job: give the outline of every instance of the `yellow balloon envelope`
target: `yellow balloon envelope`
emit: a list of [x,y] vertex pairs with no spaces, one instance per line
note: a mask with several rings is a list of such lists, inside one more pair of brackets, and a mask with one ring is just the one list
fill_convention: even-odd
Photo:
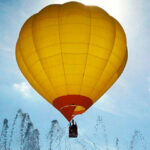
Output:
[[83,113],[103,95],[112,85],[118,78],[124,69],[127,59],[127,48],[126,37],[122,27],[114,18],[110,16],[101,8],[94,6],[86,6],[80,3],[74,2],[70,2],[62,5],[56,4],[47,6],[38,13],[32,16],[26,21],[21,30],[16,46],[16,58],[20,69],[25,77],[35,90],[64,115],[69,122],[75,115]]

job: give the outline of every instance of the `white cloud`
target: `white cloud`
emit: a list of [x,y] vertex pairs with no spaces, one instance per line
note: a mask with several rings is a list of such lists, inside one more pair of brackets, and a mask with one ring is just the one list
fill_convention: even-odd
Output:
[[117,101],[112,99],[111,97],[106,94],[101,98],[102,99],[97,102],[96,103],[94,106],[99,109],[105,112],[111,113],[116,115],[120,115],[120,114],[117,108],[118,108]]
[[31,97],[32,96],[31,93],[31,88],[29,84],[25,82],[20,82],[22,83],[14,83],[13,86],[14,89],[19,92],[24,96],[27,97]]
[[[113,98],[113,96],[106,94],[99,100],[98,100],[94,106],[96,108],[100,110],[101,111],[105,112],[122,117],[127,116],[134,117],[135,119],[135,117],[139,119],[145,118],[149,118],[149,101],[145,102],[140,100],[139,99],[137,104],[137,99],[131,99],[129,103],[129,101],[127,102],[124,100],[120,100],[116,98]],[[150,91],[150,87],[148,90]]]

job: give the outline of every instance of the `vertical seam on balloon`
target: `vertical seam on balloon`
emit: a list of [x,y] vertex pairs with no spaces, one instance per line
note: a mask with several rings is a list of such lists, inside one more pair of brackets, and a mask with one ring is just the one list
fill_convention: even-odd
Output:
[[[126,53],[125,54],[123,58],[122,62],[118,68],[117,71],[113,73],[113,74],[108,81],[109,82],[105,84],[105,88],[106,87],[114,76],[119,70],[120,68],[123,64],[126,58],[127,58]],[[103,90],[101,95],[103,95],[108,88],[104,91]],[[99,94],[98,94],[93,98],[95,99]],[[126,63],[125,63],[123,68],[124,68]],[[110,85],[110,88],[112,85],[114,84]],[[118,78],[120,75],[119,73]],[[123,71],[122,69],[121,73]],[[116,80],[118,79],[117,77]]]
[[90,24],[89,37],[88,45],[87,52],[86,60],[84,68],[84,70],[81,83],[80,85],[79,96],[81,94],[81,90],[83,85],[83,80],[84,82],[86,68],[88,59],[88,55],[90,47],[91,36],[91,32],[92,24],[91,26],[92,22],[91,20],[92,20],[91,14],[91,10],[89,6],[88,10],[90,17]]
[[[37,51],[36,45],[34,39],[33,26],[33,22],[35,18],[35,14],[32,19],[32,23],[31,24],[32,28],[31,29],[32,39],[35,51],[39,59],[39,61],[43,70],[44,74],[45,72],[45,76],[46,76],[48,80],[50,85],[54,88],[54,86],[52,82],[48,77],[45,71],[42,63],[41,63],[39,55]],[[59,94],[55,91],[57,90],[52,90],[54,91],[57,96]]]
[[[39,84],[39,88],[42,90],[45,95],[46,95],[47,92],[41,88],[40,87],[41,86],[34,78],[34,77],[31,72],[25,61],[23,56],[20,50],[21,49],[19,40],[18,43],[20,55],[22,59],[24,64],[29,72],[29,73],[33,79],[33,82],[34,80],[37,84],[38,86]],[[19,65],[18,64],[18,66],[19,66]],[[31,84],[31,86],[32,86],[32,85]]]
[[98,78],[93,87],[92,91],[89,93],[91,93],[91,97],[95,89],[97,84],[98,84],[98,81],[100,81],[102,77],[104,72],[105,72],[105,70],[107,67],[109,61],[111,57],[114,47],[116,39],[116,23],[117,22],[113,21],[115,27],[114,30],[114,39],[112,48],[106,63],[104,67],[104,69],[100,76]]
[[65,69],[63,56],[62,51],[62,44],[61,40],[62,42],[61,38],[60,27],[60,15],[61,7],[62,7],[60,4],[58,11],[58,25],[59,39],[60,47],[62,60],[62,64],[64,75],[65,83],[66,87],[66,91],[68,95],[68,91],[67,82]]

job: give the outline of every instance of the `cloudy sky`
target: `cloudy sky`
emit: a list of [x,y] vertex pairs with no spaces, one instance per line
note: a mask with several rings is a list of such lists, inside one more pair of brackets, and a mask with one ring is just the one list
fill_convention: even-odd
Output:
[[[78,124],[85,130],[92,127],[98,115],[102,116],[107,128],[109,136],[108,137],[111,143],[115,137],[119,137],[122,141],[122,143],[129,142],[135,129],[140,130],[145,138],[146,143],[150,148],[149,138],[150,140],[150,1],[148,0],[83,0],[79,1],[88,5],[96,5],[106,10],[111,15],[117,19],[121,24],[126,32],[129,57],[125,70],[119,79],[105,95],[93,106],[84,114],[81,116],[76,117]],[[21,27],[26,20],[28,18],[33,14],[39,11],[44,7],[50,4],[67,2],[67,0],[0,0],[0,125],[2,125],[2,120],[7,117],[11,121],[15,115],[16,111],[20,108],[25,112],[29,113],[34,123],[35,127],[39,128],[43,133],[45,128],[49,127],[50,121],[53,119],[58,119],[63,126],[67,126],[67,122],[59,112],[58,112],[47,102],[31,88],[19,70],[15,58],[15,47],[19,32]]]

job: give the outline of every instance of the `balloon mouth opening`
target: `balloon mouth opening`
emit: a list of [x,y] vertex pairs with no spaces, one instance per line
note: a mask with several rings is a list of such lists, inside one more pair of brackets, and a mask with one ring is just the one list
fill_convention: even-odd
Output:
[[72,114],[74,116],[81,114],[86,111],[86,108],[84,106],[72,104],[73,105],[67,105],[63,107],[60,108],[60,111],[63,111],[63,109],[67,109],[72,107],[73,110],[74,108],[74,110]]
[[60,111],[68,121],[71,121],[74,117],[74,116],[84,113],[93,103],[93,101],[89,98],[84,96],[78,95],[67,95],[63,96],[56,98],[53,102],[54,107]]

